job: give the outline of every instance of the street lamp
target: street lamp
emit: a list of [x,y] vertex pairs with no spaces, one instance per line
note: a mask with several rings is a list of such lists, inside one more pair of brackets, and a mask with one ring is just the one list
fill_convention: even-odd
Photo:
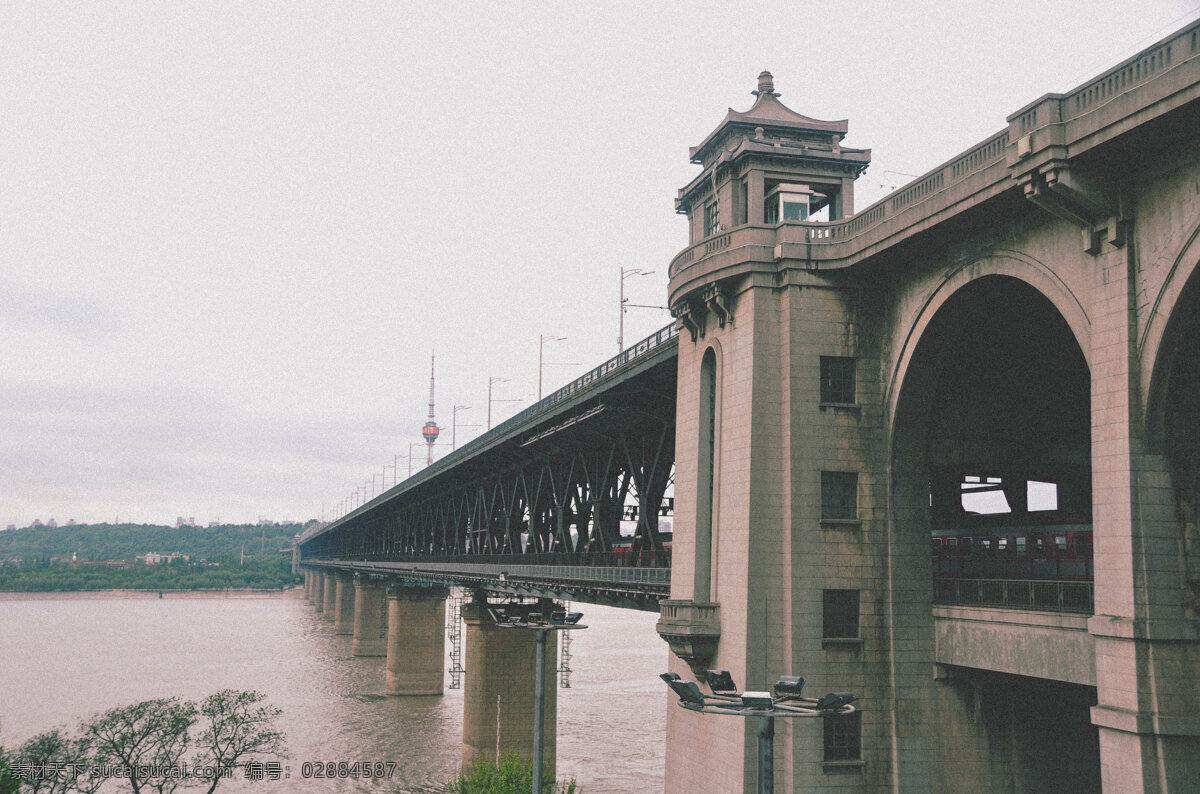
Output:
[[769,794],[773,792],[773,755],[774,721],[776,717],[784,718],[845,716],[854,713],[856,696],[847,692],[831,692],[820,698],[802,697],[804,678],[795,676],[781,676],[771,692],[761,691],[745,691],[739,694],[729,672],[725,670],[707,670],[706,681],[712,694],[705,696],[695,682],[682,680],[677,673],[664,673],[659,676],[679,696],[679,705],[687,710],[703,713],[758,717],[758,794]]
[[[539,368],[538,391],[538,400],[541,401],[543,394],[543,372],[544,368],[543,353],[544,343],[547,341],[565,341],[568,337],[560,336],[553,336],[539,335]],[[549,365],[556,366],[577,366],[577,362],[553,362]]]
[[537,646],[535,662],[535,689],[532,788],[533,794],[542,794],[544,723],[545,652],[547,634],[552,631],[568,631],[589,628],[579,623],[582,613],[553,609],[548,616],[541,612],[529,612],[523,615],[508,615],[505,608],[498,607],[489,609],[497,627],[505,629],[527,629],[537,631]]
[[413,447],[421,447],[423,442],[409,442],[409,452],[408,456],[409,464],[409,471],[408,476],[411,477],[412,475],[412,459],[413,461],[412,451]]
[[[452,408],[452,451],[456,449],[456,441],[457,413],[461,410],[469,410],[471,406],[461,405],[454,405]],[[464,427],[477,427],[477,424],[470,424],[468,425],[464,425]]]
[[489,377],[488,388],[488,400],[487,423],[487,429],[490,430],[492,425],[491,416],[491,407],[494,402],[513,402],[520,401],[515,398],[508,399],[492,398],[492,390],[493,384],[498,383],[508,382],[509,378],[495,377]]
[[637,268],[626,270],[622,267],[620,270],[620,316],[618,341],[619,353],[623,351],[623,334],[624,316],[626,309],[626,299],[624,295],[624,283],[626,278],[637,275],[646,276],[653,274],[655,271],[648,271]]

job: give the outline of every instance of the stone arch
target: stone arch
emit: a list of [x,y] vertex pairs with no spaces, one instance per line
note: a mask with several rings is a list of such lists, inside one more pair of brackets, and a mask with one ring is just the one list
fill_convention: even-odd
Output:
[[1063,317],[1072,331],[1087,361],[1090,320],[1084,306],[1061,277],[1045,264],[1025,254],[1015,251],[997,250],[957,268],[945,275],[923,300],[905,330],[893,368],[887,380],[885,402],[890,425],[894,426],[898,401],[915,350],[939,309],[961,289],[971,283],[989,276],[1006,276],[1025,282],[1049,301]]
[[1146,395],[1146,420],[1153,439],[1161,446],[1162,439],[1156,435],[1160,429],[1163,392],[1177,347],[1172,349],[1172,340],[1177,344],[1180,335],[1177,330],[1183,321],[1181,312],[1177,308],[1188,303],[1180,300],[1185,290],[1197,280],[1197,272],[1200,267],[1200,225],[1196,226],[1172,263],[1150,309],[1145,327],[1138,342],[1138,361],[1142,362],[1140,377],[1141,394]]
[[[1152,308],[1150,318],[1138,346],[1146,399],[1145,436],[1148,465],[1156,463],[1169,473],[1171,503],[1141,506],[1145,513],[1157,508],[1163,522],[1174,521],[1179,535],[1165,538],[1164,553],[1179,558],[1181,580],[1179,609],[1192,618],[1200,617],[1200,227],[1196,228],[1176,258]],[[1160,596],[1160,605],[1174,600]]]
[[713,573],[718,569],[719,545],[721,471],[720,458],[722,427],[723,356],[719,339],[712,339],[701,354],[699,399],[696,407],[698,420],[696,488],[696,542],[693,593],[696,601],[717,600],[717,578]]
[[[965,668],[942,669],[936,682],[927,674],[929,664],[936,660],[934,609],[955,601],[937,600],[930,542],[936,507],[931,505],[931,484],[955,470],[954,491],[970,466],[1005,473],[1000,489],[1015,515],[1025,512],[1025,483],[1015,476],[1019,489],[1010,494],[1008,472],[1078,468],[1063,476],[1072,480],[1071,497],[1090,518],[1090,370],[1086,354],[1089,324],[1086,311],[1062,280],[1039,263],[1013,253],[984,257],[944,277],[911,316],[888,387],[887,470],[887,608],[889,625],[904,627],[903,642],[888,649],[898,713],[909,696],[928,704],[925,727],[895,723],[896,736],[946,743],[940,754],[951,761],[934,775],[946,787],[988,769],[996,752],[1005,752],[1022,729],[998,704],[979,712],[981,687],[986,688],[989,673]],[[1098,774],[1099,745],[1081,748],[1089,774]],[[995,736],[971,733],[980,720],[998,719]],[[1035,748],[1023,762],[1057,768]],[[1073,725],[1087,726],[1088,709],[1082,706],[1072,711]],[[1048,737],[1040,734],[1034,748],[1054,746]]]

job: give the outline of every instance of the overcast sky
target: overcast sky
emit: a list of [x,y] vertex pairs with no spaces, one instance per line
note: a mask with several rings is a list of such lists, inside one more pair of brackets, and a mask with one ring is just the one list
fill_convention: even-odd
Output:
[[[655,271],[625,281],[631,303],[662,304],[669,260],[687,244],[685,223],[672,209],[676,191],[698,172],[687,156],[732,107],[747,110],[759,71],[770,69],[785,105],[817,119],[850,119],[846,145],[873,149],[873,163],[856,187],[858,210],[1004,127],[1006,116],[1046,92],[1065,92],[1198,17],[1197,0],[814,3],[721,3],[83,2],[0,2],[0,526],[46,521],[173,523],[177,516],[233,522],[318,518],[387,467],[417,442],[428,411],[430,353],[436,349],[438,448],[449,450],[452,405],[459,404],[459,443],[484,429],[489,376],[509,379],[494,386],[494,423],[528,405],[537,394],[539,334],[568,337],[545,345],[547,391],[617,353],[619,267]],[[627,343],[668,323],[666,311],[636,308],[626,314]]]

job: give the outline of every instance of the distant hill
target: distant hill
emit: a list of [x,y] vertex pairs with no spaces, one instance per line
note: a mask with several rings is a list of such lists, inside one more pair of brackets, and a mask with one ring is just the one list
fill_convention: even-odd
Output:
[[221,525],[213,527],[184,526],[179,528],[145,524],[100,524],[51,527],[43,526],[0,531],[0,562],[17,558],[27,561],[70,557],[74,553],[80,561],[122,560],[134,561],[135,557],[150,552],[165,554],[176,552],[198,559],[227,562],[240,558],[244,547],[246,557],[278,557],[280,549],[291,547],[295,535],[303,530],[304,525],[293,523],[274,525]]

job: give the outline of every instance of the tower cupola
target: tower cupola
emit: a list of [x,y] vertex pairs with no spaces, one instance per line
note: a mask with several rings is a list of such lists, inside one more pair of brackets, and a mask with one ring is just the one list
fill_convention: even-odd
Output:
[[678,192],[676,211],[688,215],[691,243],[744,224],[774,225],[783,222],[812,220],[815,214],[825,210],[824,220],[839,220],[853,214],[853,182],[870,164],[870,150],[843,147],[841,143],[848,130],[848,121],[822,121],[795,112],[781,102],[771,72],[763,71],[758,77],[754,104],[744,113],[730,109],[715,130],[689,152],[692,161],[703,167],[700,175]]

